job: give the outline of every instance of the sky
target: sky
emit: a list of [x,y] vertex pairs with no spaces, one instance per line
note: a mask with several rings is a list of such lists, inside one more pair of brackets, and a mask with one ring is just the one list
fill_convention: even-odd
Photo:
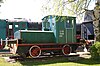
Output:
[[[45,0],[6,0],[2,6],[1,5],[0,12],[1,10],[0,15],[1,20],[2,18],[7,19],[5,18],[9,19],[18,18],[22,18],[31,19],[33,21],[40,21],[41,22],[42,17],[43,19],[44,14],[43,14],[41,9],[42,7],[43,1]],[[90,10],[94,8],[92,7],[96,4],[92,3],[91,3],[89,8]]]
[[95,5],[95,0],[92,0],[90,4],[89,5],[88,9],[91,10],[93,10]]
[[[42,4],[40,0],[6,0],[6,1],[2,6],[0,10],[1,10],[0,18],[6,18],[10,19],[15,18],[25,18],[30,19],[34,21],[41,21],[42,15],[42,11],[41,10]],[[38,18],[40,19],[37,19]]]

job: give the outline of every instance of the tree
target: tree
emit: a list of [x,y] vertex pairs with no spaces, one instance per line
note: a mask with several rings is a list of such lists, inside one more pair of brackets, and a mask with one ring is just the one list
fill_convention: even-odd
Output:
[[3,3],[3,0],[0,0],[0,3]]
[[86,11],[84,10],[89,8],[88,7],[91,1],[94,1],[92,0],[46,0],[46,2],[43,6],[43,9],[46,14],[55,15],[69,15],[67,14],[72,15],[76,15],[77,16],[79,20],[81,20],[83,16],[83,13]]
[[5,3],[4,2],[3,0],[0,0],[0,6],[1,8],[1,3]]
[[100,0],[97,0],[96,5],[94,9],[94,18],[93,22],[94,26],[94,31],[96,39],[95,40],[100,42]]

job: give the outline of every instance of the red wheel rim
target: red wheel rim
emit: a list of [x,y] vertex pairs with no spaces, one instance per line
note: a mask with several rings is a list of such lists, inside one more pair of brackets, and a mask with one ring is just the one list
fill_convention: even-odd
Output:
[[62,49],[63,54],[66,55],[70,54],[71,50],[70,46],[66,45],[64,45]]
[[40,56],[41,55],[41,51],[40,47],[36,46],[32,46],[29,51],[30,56],[34,58],[36,58]]

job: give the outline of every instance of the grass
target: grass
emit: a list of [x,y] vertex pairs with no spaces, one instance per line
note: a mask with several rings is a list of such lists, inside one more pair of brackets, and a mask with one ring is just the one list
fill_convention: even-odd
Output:
[[0,58],[0,66],[100,66],[100,61],[99,60],[95,60],[89,59],[80,58],[79,61],[76,61],[72,62],[68,61],[68,57],[50,57],[52,58],[48,57],[50,58],[44,58],[36,59],[32,59],[28,58],[30,59],[19,60],[15,63],[10,63],[5,61],[4,59]]
[[19,63],[21,62],[11,63],[7,62],[2,58],[0,58],[0,66],[23,66],[23,65]]

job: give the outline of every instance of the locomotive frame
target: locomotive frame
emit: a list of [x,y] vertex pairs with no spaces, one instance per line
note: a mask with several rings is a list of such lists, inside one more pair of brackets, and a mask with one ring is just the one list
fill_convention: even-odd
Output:
[[[32,58],[36,58],[42,56],[40,55],[44,55],[45,52],[52,52],[49,54],[55,55],[59,55],[63,54],[64,55],[68,55],[71,51],[71,47],[69,45],[65,44],[61,44],[49,43],[43,44],[45,43],[33,44],[20,44],[15,42],[18,42],[17,38],[16,40],[12,41],[13,42],[9,41],[11,42],[9,48],[10,46],[10,52],[14,54],[18,53],[20,55],[23,57],[31,56]],[[17,50],[18,48],[18,47],[29,47],[25,50],[26,49],[22,50],[21,49]],[[14,44],[11,43],[14,42]]]

